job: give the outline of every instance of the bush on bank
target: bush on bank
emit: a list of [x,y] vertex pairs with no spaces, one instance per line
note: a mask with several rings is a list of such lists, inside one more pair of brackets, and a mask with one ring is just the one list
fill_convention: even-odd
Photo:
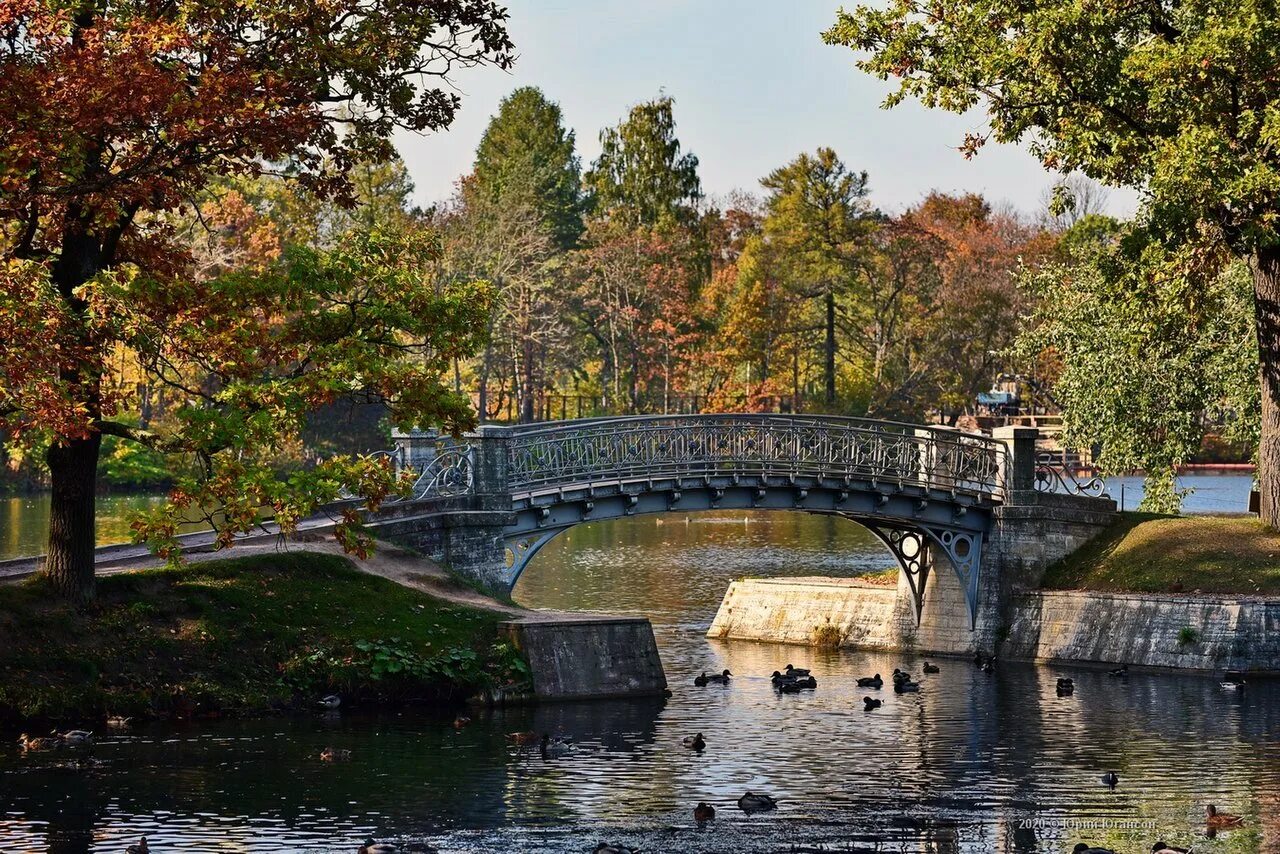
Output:
[[86,722],[107,715],[195,717],[312,707],[323,694],[339,693],[347,705],[424,701],[450,705],[483,688],[523,681],[528,671],[514,651],[499,640],[496,627],[502,615],[454,605],[356,570],[346,558],[312,553],[285,553],[203,563],[176,570],[145,571],[100,578],[98,600],[87,608],[64,604],[47,595],[39,579],[0,588],[0,722],[36,718]]

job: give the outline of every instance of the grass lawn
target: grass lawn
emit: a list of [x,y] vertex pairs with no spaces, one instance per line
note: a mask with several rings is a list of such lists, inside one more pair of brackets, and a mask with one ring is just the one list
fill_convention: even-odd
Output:
[[496,627],[503,615],[454,605],[357,570],[343,557],[303,552],[257,556],[196,564],[180,570],[153,570],[99,578],[97,602],[83,609],[53,600],[39,579],[0,588],[0,721],[36,718],[87,720],[107,714],[197,716],[309,706],[324,693],[339,692],[347,700],[379,702],[419,698],[448,702],[485,685],[519,676],[515,654],[499,643]]
[[1266,530],[1254,516],[1196,516],[1174,517],[1127,513],[1109,529],[1072,556],[1048,569],[1041,586],[1050,589],[1077,589],[1144,592],[1179,592],[1280,594],[1280,533]]

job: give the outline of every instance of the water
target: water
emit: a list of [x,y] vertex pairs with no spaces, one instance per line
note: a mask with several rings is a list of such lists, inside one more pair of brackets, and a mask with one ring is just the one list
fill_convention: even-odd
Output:
[[[919,675],[919,660],[873,653],[830,653],[764,644],[708,641],[703,636],[729,580],[746,575],[854,574],[887,566],[890,558],[864,530],[841,520],[804,514],[724,514],[641,518],[582,526],[554,541],[535,559],[514,594],[524,605],[650,615],[674,695],[669,701],[577,703],[483,714],[458,733],[451,718],[408,711],[378,716],[350,708],[335,716],[149,725],[99,741],[87,770],[57,768],[58,756],[20,756],[6,736],[0,746],[0,851],[118,852],[145,832],[156,851],[353,851],[367,835],[404,842],[427,839],[447,852],[586,852],[605,839],[640,845],[648,852],[878,851],[947,854],[1066,852],[1081,838],[1125,852],[1147,852],[1157,837],[1204,852],[1280,851],[1280,684],[1260,682],[1239,699],[1202,677],[1136,673],[1125,681],[1083,669],[1005,664],[988,677],[963,660],[943,659],[918,696],[881,691],[884,708],[864,714],[854,677],[903,665]],[[503,734],[528,730],[573,734],[579,748],[552,762],[508,746]],[[779,696],[766,676],[789,661],[815,670],[816,692]],[[1246,828],[1208,840],[1201,817],[1207,802],[1246,817]],[[745,817],[732,804],[747,789],[772,793],[782,804],[776,813]],[[693,688],[694,675],[727,667],[736,675],[728,687]],[[353,750],[351,762],[329,765],[314,758],[326,744]],[[721,810],[716,822],[699,829],[690,810],[701,799]],[[681,747],[681,738],[702,731],[710,747],[701,756]],[[1058,675],[1074,677],[1076,696],[1059,700],[1052,689]],[[1112,793],[1098,782],[1105,769],[1118,771],[1122,784]]]

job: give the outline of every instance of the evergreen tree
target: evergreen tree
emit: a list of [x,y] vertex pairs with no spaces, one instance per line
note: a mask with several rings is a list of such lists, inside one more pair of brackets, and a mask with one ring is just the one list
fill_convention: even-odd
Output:
[[544,225],[561,249],[572,248],[583,231],[580,161],[576,154],[574,132],[563,127],[561,109],[536,87],[520,87],[504,99],[485,132],[478,148],[474,169],[477,190],[495,203],[509,197],[514,203],[533,205],[541,214]]

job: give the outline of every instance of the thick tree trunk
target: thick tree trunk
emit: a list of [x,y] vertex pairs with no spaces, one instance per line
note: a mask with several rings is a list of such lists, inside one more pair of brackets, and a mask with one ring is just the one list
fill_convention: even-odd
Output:
[[828,292],[825,297],[826,321],[826,334],[824,358],[825,381],[826,404],[833,405],[836,401],[836,345],[835,322],[835,299],[833,293]]
[[1261,430],[1258,454],[1258,479],[1260,494],[1260,520],[1272,529],[1280,529],[1280,248],[1270,247],[1257,251],[1251,260],[1255,297],[1256,334],[1259,346],[1261,398]]
[[51,475],[52,488],[48,552],[44,573],[60,595],[72,600],[87,601],[93,598],[96,542],[95,507],[96,471],[101,440],[100,434],[94,433],[89,437],[51,446],[46,456]]

